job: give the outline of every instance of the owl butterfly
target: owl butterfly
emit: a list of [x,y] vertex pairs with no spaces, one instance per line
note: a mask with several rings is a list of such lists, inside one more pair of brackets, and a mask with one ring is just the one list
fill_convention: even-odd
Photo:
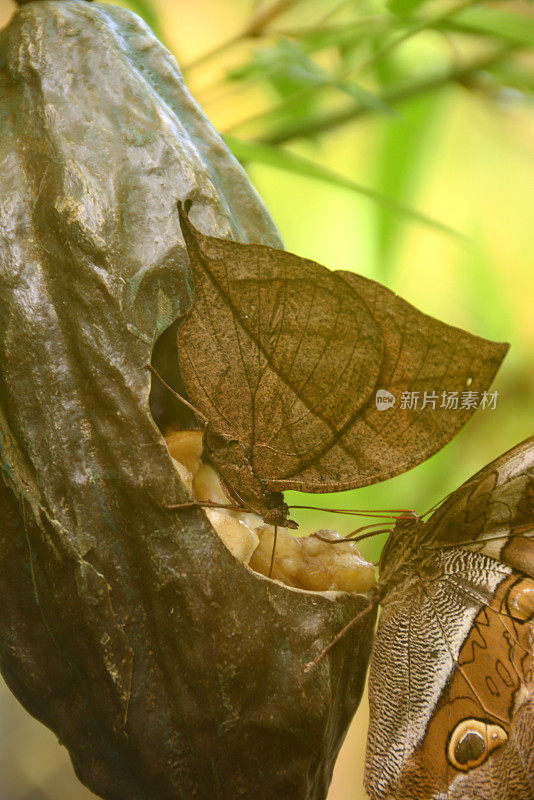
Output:
[[369,678],[370,718],[364,782],[372,800],[533,800],[534,787],[534,436],[491,463],[449,496],[425,523],[420,519],[398,520],[380,560],[380,589],[382,609],[374,645]]
[[[188,219],[189,202],[178,205],[181,226],[192,267],[194,282],[194,305],[178,326],[177,349],[180,372],[192,405],[206,424],[203,446],[233,499],[273,524],[288,525],[288,510],[281,493],[287,489],[315,492],[338,491],[376,483],[415,466],[445,445],[473,414],[473,407],[444,408],[441,404],[443,391],[460,395],[467,390],[480,394],[488,388],[509,346],[484,340],[425,315],[380,284],[353,273],[331,271],[314,262],[280,250],[205,236]],[[395,404],[383,412],[376,404],[379,390],[396,398]],[[402,406],[401,397],[404,390],[416,393],[422,401],[417,407]],[[424,396],[434,399],[423,407]]]

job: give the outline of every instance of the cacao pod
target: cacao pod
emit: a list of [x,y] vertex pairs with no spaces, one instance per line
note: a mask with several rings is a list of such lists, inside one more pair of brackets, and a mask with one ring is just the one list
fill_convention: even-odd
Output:
[[[361,696],[374,620],[370,613],[308,674],[303,667],[367,601],[358,595],[298,591],[256,574],[233,558],[199,510],[170,511],[163,506],[186,497],[149,407],[149,374],[145,368],[152,356],[167,365],[175,362],[173,324],[190,307],[192,283],[176,211],[176,199],[194,199],[199,227],[211,235],[281,246],[276,229],[244,174],[188,94],[174,60],[136,16],[120,8],[75,0],[45,0],[22,5],[0,37],[0,305],[1,389],[0,667],[9,686],[29,712],[51,728],[67,747],[80,780],[100,797],[112,800],[174,800],[180,798],[324,798],[339,745]],[[170,408],[155,398],[153,416],[163,418]]]

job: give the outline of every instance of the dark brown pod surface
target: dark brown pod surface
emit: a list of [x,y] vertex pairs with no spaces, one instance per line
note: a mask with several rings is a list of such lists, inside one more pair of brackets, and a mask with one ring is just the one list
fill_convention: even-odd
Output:
[[0,484],[0,666],[9,686],[29,711],[53,730],[69,750],[79,778],[95,793],[109,800],[249,798],[280,800],[325,798],[335,756],[361,695],[374,620],[370,614],[309,674],[303,668],[366,603],[362,596],[316,594],[289,589],[253,573],[233,559],[199,510],[173,512],[161,506],[186,497],[149,409],[149,376],[145,368],[159,335],[186,311],[192,299],[189,268],[175,210],[177,199],[193,198],[199,224],[216,236],[280,246],[276,230],[245,176],[185,90],[176,63],[138,18],[122,9],[74,0],[47,0],[23,6],[0,36],[0,408],[2,480]]

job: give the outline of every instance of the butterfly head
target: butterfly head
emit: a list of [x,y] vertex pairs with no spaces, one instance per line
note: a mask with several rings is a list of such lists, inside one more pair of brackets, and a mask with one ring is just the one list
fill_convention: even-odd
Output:
[[265,495],[265,501],[267,508],[263,515],[264,521],[268,524],[294,529],[298,529],[298,524],[294,521],[289,519],[289,509],[284,500],[281,492],[270,492]]

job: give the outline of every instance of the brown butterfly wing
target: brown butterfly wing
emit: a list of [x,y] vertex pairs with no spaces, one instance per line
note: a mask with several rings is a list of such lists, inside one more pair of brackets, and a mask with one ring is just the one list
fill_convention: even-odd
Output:
[[471,381],[470,389],[487,389],[508,347],[482,340],[427,317],[377,283],[330,271],[318,264],[283,251],[215,239],[198,233],[182,210],[181,224],[195,275],[195,299],[192,310],[179,327],[178,342],[180,367],[191,402],[205,414],[216,437],[210,452],[218,470],[241,497],[250,490],[250,477],[243,465],[247,462],[263,490],[297,489],[318,492],[353,488],[376,482],[410,468],[438,450],[465,422],[474,409],[405,411],[396,408],[388,423],[389,412],[376,412],[375,391],[381,389],[412,389],[422,392],[463,391]]
[[[381,284],[356,274],[338,271],[338,275],[351,287],[366,304],[380,328],[385,344],[377,385],[390,391],[397,399],[395,406],[386,412],[378,410],[373,397],[360,412],[358,418],[347,432],[346,439],[354,450],[361,439],[382,454],[383,446],[387,446],[381,461],[387,478],[404,471],[420,461],[419,454],[424,451],[428,457],[450,441],[469,419],[474,409],[461,408],[461,396],[467,389],[480,397],[490,384],[508,348],[473,335],[424,314]],[[459,408],[452,410],[441,409],[443,392],[457,392],[460,398]],[[403,408],[400,400],[404,391],[418,394],[417,409]],[[425,393],[437,395],[435,403],[422,408]]]
[[[444,746],[447,754],[446,766],[448,791],[451,798],[500,798],[504,800],[531,800],[534,796],[534,707],[533,654],[534,580],[512,575],[500,584],[491,604],[478,614],[471,632],[462,649],[450,683],[434,714],[421,750],[421,757]],[[443,736],[447,730],[449,739],[443,743]]]
[[[486,468],[452,495],[427,524],[420,522],[411,530],[395,533],[382,566],[386,592],[374,646],[369,683],[371,714],[366,762],[366,785],[372,800],[528,800],[534,799],[534,580],[529,576],[532,539],[528,532],[534,522],[529,487],[532,440],[528,440]],[[509,485],[509,518],[521,526],[521,538],[508,535],[508,542],[516,538],[513,551],[499,540],[502,553],[513,553],[513,566],[472,548],[478,532],[489,546],[488,514],[477,514],[478,527],[470,526],[468,546],[449,546],[445,535],[436,543],[437,531],[450,530],[448,515],[456,515],[467,484],[470,492],[487,485],[487,476],[499,473],[494,488],[499,504],[505,500],[499,486]],[[491,498],[487,498],[482,508],[491,508]]]
[[[449,798],[456,800],[467,797],[474,799],[531,800],[534,796],[534,580],[513,574],[500,584],[491,604],[481,610],[459,655],[458,664],[433,716],[418,758],[423,758],[446,747],[446,782]],[[445,743],[442,738],[448,729],[448,739]]]
[[519,444],[485,467],[447,498],[434,513],[425,528],[425,547],[459,547],[488,555],[504,562],[524,573],[534,577],[534,435]]
[[[344,423],[366,402],[372,392],[382,358],[383,345],[380,332],[365,304],[345,288],[332,272],[291,255],[283,263],[274,257],[272,249],[257,246],[250,250],[236,243],[202,236],[191,225],[183,212],[180,220],[194,269],[195,297],[193,308],[178,330],[178,350],[180,369],[191,401],[209,420],[209,429],[220,437],[212,441],[211,453],[219,471],[242,496],[244,487],[239,485],[239,471],[249,481],[244,464],[246,460],[268,488],[273,475],[299,472],[299,465],[327,447]],[[243,449],[239,455],[236,442]]]

